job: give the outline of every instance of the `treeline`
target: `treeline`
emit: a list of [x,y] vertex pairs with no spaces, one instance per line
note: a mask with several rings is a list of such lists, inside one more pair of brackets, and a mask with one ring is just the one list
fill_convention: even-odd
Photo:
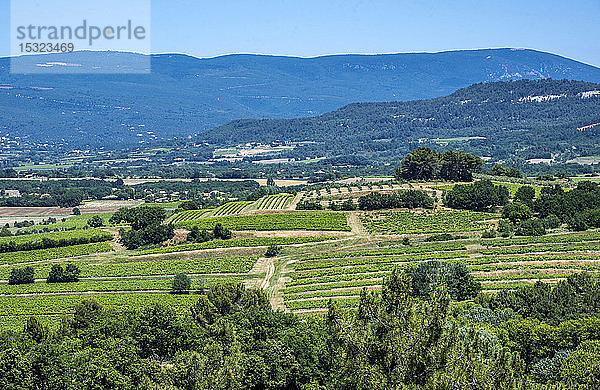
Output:
[[4,197],[0,198],[0,206],[7,207],[74,207],[79,205],[84,200],[96,200],[108,196],[113,196],[119,199],[128,199],[132,197],[132,192],[128,189],[117,185],[113,182],[94,179],[84,179],[80,180],[49,180],[45,181],[27,180],[0,180],[0,190],[19,190],[21,197]]
[[420,147],[408,153],[401,163],[401,166],[396,169],[395,176],[397,180],[416,180],[429,181],[434,180],[457,181],[472,181],[474,172],[481,170],[482,162],[480,158],[464,152],[450,150],[443,153],[424,147]]
[[397,208],[433,208],[434,201],[425,191],[411,190],[393,192],[392,194],[388,193],[372,192],[366,195],[362,196],[358,199],[358,208],[361,210],[375,210]]
[[488,211],[492,210],[497,206],[502,206],[507,204],[509,199],[509,192],[507,187],[500,185],[496,185],[488,180],[481,180],[471,184],[456,184],[451,190],[446,192],[444,199],[445,205],[451,208],[478,211]]
[[113,238],[111,233],[98,230],[87,230],[80,234],[65,233],[58,236],[54,233],[51,235],[41,235],[41,237],[37,235],[17,236],[13,240],[9,237],[0,240],[0,253],[35,250],[62,247],[107,241]]

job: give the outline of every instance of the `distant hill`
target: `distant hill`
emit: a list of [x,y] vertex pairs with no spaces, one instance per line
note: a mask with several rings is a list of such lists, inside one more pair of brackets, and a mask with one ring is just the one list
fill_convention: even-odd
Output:
[[289,153],[288,157],[304,158],[308,156],[327,157],[357,155],[380,157],[392,157],[401,155],[418,146],[437,146],[458,148],[498,159],[509,158],[551,158],[563,160],[576,156],[591,156],[600,154],[600,84],[561,80],[519,80],[519,81],[478,84],[459,90],[445,97],[404,102],[356,103],[316,117],[281,120],[238,120],[205,132],[198,138],[215,145],[233,145],[247,142],[300,141],[317,141]]
[[[130,63],[138,61],[140,55],[114,52],[80,52],[26,57],[27,66],[42,68],[49,74],[39,75],[10,75],[10,58],[0,58],[0,136],[26,143],[64,142],[74,146],[128,146],[157,139],[192,136],[210,128],[241,118],[290,118],[318,115],[352,102],[413,100],[443,96],[473,83],[521,79],[569,79],[600,82],[600,69],[556,55],[532,50],[493,49],[481,50],[379,55],[340,55],[311,58],[282,57],[253,55],[233,55],[204,59],[175,54],[153,55],[151,59],[152,73],[147,75],[101,75],[102,68],[108,63],[119,62],[126,68]],[[92,74],[66,75],[52,74],[63,66],[60,62],[78,66],[73,68],[92,72]]]

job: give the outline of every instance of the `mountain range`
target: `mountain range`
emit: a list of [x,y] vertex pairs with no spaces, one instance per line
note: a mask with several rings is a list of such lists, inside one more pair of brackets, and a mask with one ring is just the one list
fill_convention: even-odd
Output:
[[[63,144],[70,147],[97,146],[111,147],[130,146],[165,139],[195,137],[201,140],[207,130],[241,118],[275,119],[317,116],[350,103],[384,101],[404,101],[440,97],[472,84],[525,79],[565,79],[600,82],[600,69],[556,55],[533,50],[501,49],[487,49],[449,52],[370,55],[339,55],[305,58],[239,54],[204,59],[176,54],[152,55],[150,74],[102,74],[102,67],[117,62],[126,68],[128,63],[139,62],[141,54],[110,52],[81,52],[28,56],[19,59],[24,67],[43,68],[44,74],[19,75],[10,73],[10,58],[0,58],[0,137],[4,146],[9,141],[20,145]],[[217,139],[216,132],[234,128],[235,124],[206,132],[207,141]],[[78,74],[60,74],[65,66],[76,68]],[[232,139],[224,134],[223,139]]]

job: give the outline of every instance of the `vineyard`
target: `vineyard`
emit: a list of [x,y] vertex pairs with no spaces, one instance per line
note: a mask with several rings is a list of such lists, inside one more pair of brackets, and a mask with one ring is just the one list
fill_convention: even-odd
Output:
[[255,202],[249,201],[240,201],[238,202],[229,202],[215,209],[212,215],[215,216],[223,216],[239,214],[243,212],[248,206]]
[[166,222],[176,224],[182,222],[191,221],[203,218],[212,217],[220,217],[224,216],[237,215],[254,210],[278,210],[283,209],[289,205],[293,198],[292,194],[279,194],[275,195],[267,195],[255,201],[238,201],[228,202],[214,209],[192,210],[182,211],[170,217]]
[[494,214],[463,211],[433,211],[423,210],[419,212],[402,211],[366,213],[361,215],[361,221],[369,232],[383,234],[408,234],[431,233],[440,233],[483,230],[491,227],[495,224],[491,220],[498,219],[500,215]]
[[[85,229],[88,219],[80,215],[48,227],[59,231],[0,238],[0,325],[19,329],[28,315],[38,315],[45,324],[55,324],[84,298],[92,298],[109,307],[117,309],[139,307],[155,302],[169,303],[184,311],[196,301],[195,295],[171,295],[173,276],[183,273],[190,277],[192,291],[202,291],[217,282],[234,281],[265,289],[274,307],[302,314],[324,312],[331,298],[341,307],[356,307],[362,289],[380,291],[383,278],[395,270],[404,270],[430,260],[463,263],[486,292],[508,290],[538,281],[556,283],[571,274],[586,271],[596,272],[600,262],[600,231],[572,232],[558,231],[544,236],[482,239],[481,233],[497,226],[498,214],[443,209],[403,211],[291,211],[259,212],[263,210],[286,210],[294,198],[290,194],[266,195],[256,201],[227,202],[214,209],[180,211],[166,219],[178,229],[178,239],[136,250],[126,250],[115,237],[118,228]],[[186,242],[186,231],[195,226],[211,231],[218,222],[235,233],[233,238],[194,243]],[[80,281],[71,283],[45,283],[54,264],[74,264],[80,269]],[[14,267],[31,266],[35,275],[35,283],[10,286],[7,282]],[[429,240],[438,233],[456,233],[455,240],[438,242]],[[341,187],[317,190],[331,196],[352,188]],[[266,258],[266,249],[272,246],[278,248],[274,258]],[[385,191],[388,184],[372,186]],[[365,193],[371,186],[360,187]],[[100,215],[106,223],[108,215]]]
[[227,228],[237,231],[250,230],[264,231],[273,230],[311,230],[334,231],[350,231],[345,214],[336,212],[297,212],[299,213],[268,214],[219,217],[204,218],[179,222],[175,225],[181,228],[189,228],[196,226],[201,229],[213,229],[216,224],[220,223]]
[[286,245],[303,244],[324,241],[339,238],[336,236],[310,236],[306,237],[255,237],[224,240],[214,240],[201,243],[177,245],[160,248],[141,251],[132,255],[138,256],[154,254],[169,253],[207,249],[243,247],[256,247],[274,245]]
[[77,230],[62,232],[45,233],[37,234],[21,235],[17,236],[0,238],[0,253],[23,251],[31,249],[43,249],[57,247],[63,247],[73,245],[106,241],[112,240],[113,236],[111,233],[98,229],[85,229],[83,230]]
[[284,209],[289,203],[293,199],[293,195],[289,194],[279,194],[277,195],[269,195],[264,197],[260,199],[256,202],[256,209],[261,210],[271,210]]
[[201,218],[207,214],[212,212],[212,209],[206,209],[202,210],[191,210],[183,211],[173,215],[167,221],[167,223],[171,223],[176,224],[180,222],[191,221]]
[[384,248],[339,251],[319,256],[304,256],[295,261],[282,292],[286,307],[293,311],[310,312],[326,309],[329,297],[333,299],[343,307],[355,306],[362,288],[380,290],[382,278],[393,271],[413,267],[422,261],[437,260],[465,263],[485,291],[511,289],[537,281],[554,283],[573,273],[584,271],[596,271],[600,264],[600,232],[586,232],[511,239],[469,239],[446,243],[420,243],[413,246],[403,246],[393,241],[382,241],[377,245],[390,245]]

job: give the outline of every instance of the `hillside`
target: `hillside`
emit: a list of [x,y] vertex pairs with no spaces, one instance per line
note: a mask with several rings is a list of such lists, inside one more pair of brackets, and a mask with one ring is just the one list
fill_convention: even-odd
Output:
[[239,120],[203,133],[200,138],[216,145],[233,144],[248,142],[297,141],[316,141],[316,143],[301,147],[287,154],[291,157],[322,156],[328,157],[355,154],[382,157],[395,157],[419,145],[427,144],[456,147],[499,159],[509,157],[566,159],[573,156],[598,154],[600,126],[588,126],[600,122],[600,85],[586,82],[543,80],[520,80],[520,81],[477,84],[457,91],[445,97],[404,102],[356,103],[316,117],[282,120]]
[[117,61],[126,67],[141,55],[111,52],[80,52],[26,57],[22,60],[39,70],[38,64],[57,63],[61,62],[80,65],[74,68],[93,74],[55,74],[62,68],[58,65],[42,67],[49,74],[37,75],[14,75],[10,73],[10,58],[0,58],[0,133],[2,137],[25,144],[65,142],[74,146],[124,146],[173,137],[187,137],[240,118],[288,118],[318,115],[353,102],[378,101],[400,101],[438,97],[475,83],[506,80],[555,78],[600,82],[600,69],[556,55],[532,50],[495,49],[484,50],[378,55],[339,55],[310,58],[282,57],[255,55],[233,55],[204,59],[175,54],[153,55],[151,59],[152,73],[145,75],[107,75],[101,73],[103,65]]

